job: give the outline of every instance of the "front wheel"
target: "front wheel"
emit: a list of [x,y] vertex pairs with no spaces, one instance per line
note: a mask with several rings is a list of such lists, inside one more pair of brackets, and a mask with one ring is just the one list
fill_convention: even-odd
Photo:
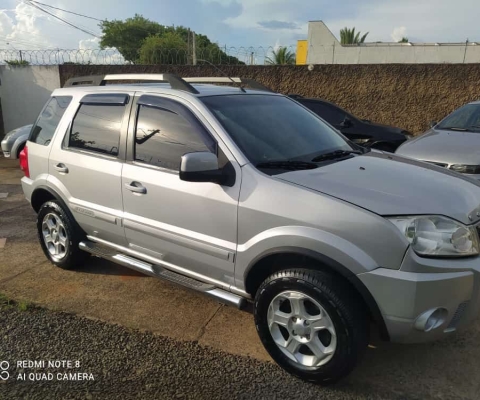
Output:
[[304,269],[293,269],[278,272],[270,276],[259,288],[255,299],[254,312],[257,331],[264,346],[275,361],[288,372],[304,380],[327,385],[344,377],[352,371],[362,356],[368,344],[369,328],[368,316],[360,300],[351,287],[339,278],[323,272]]

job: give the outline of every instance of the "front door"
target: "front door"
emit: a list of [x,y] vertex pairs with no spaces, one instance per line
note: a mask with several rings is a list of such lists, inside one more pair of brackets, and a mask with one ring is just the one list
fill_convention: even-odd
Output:
[[120,245],[126,245],[124,230],[121,222],[122,210],[121,174],[124,158],[125,148],[120,137],[126,137],[131,95],[126,93],[88,95],[83,97],[72,111],[71,124],[65,128],[65,134],[58,136],[50,154],[49,165],[49,181],[51,186],[56,187],[57,193],[62,193],[75,219],[87,234]]
[[[205,126],[187,105],[164,97],[145,95],[140,97],[132,110],[129,131],[127,160],[122,173],[122,183],[125,233],[130,248],[156,258],[166,266],[180,272],[187,270],[191,274],[199,274],[200,279],[207,276],[226,286],[234,284],[234,261],[237,237],[237,211],[240,187],[240,168],[228,151],[217,142]],[[238,174],[233,188],[211,183],[185,182],[178,177],[181,155],[197,151],[209,151],[219,155],[219,164],[231,162]]]

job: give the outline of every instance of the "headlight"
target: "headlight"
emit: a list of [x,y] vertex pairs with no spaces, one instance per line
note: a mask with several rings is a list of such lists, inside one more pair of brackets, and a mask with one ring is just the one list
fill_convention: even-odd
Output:
[[467,165],[459,164],[455,164],[450,166],[450,169],[457,172],[461,173],[472,174],[480,174],[480,165]]
[[411,244],[414,251],[420,255],[431,256],[468,256],[478,254],[479,244],[478,236],[475,228],[468,227],[460,223],[448,218],[440,216],[418,216],[416,217],[402,217],[388,218],[406,237]]

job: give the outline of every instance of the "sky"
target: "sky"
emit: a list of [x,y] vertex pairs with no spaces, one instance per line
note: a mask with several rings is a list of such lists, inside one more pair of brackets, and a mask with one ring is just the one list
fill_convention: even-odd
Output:
[[[136,0],[41,0],[42,3],[101,19],[125,19],[137,13],[165,25],[183,25],[205,35],[222,46],[233,47],[285,46],[294,45],[298,39],[307,39],[308,20],[323,20],[338,39],[340,29],[344,27],[355,27],[363,33],[370,32],[366,41],[398,41],[405,35],[411,42],[463,42],[467,39],[480,42],[480,8],[477,0],[318,0]],[[98,38],[73,28],[29,5],[27,0],[0,0],[0,49],[83,49],[98,48]],[[70,22],[100,36],[101,32],[97,21],[84,18],[42,6],[49,11]]]

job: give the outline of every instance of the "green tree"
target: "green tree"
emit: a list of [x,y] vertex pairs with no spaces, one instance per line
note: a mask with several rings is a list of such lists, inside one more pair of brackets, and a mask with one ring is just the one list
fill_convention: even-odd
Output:
[[166,32],[165,34],[161,35],[150,36],[145,39],[139,51],[139,62],[142,64],[187,64],[187,44],[179,34],[175,32]]
[[129,18],[124,21],[120,20],[107,21],[103,21],[99,24],[103,34],[99,45],[103,49],[107,47],[116,47],[126,61],[135,62],[138,60],[138,53],[141,45],[147,37],[164,33],[166,28],[158,23],[149,20],[140,15],[136,14],[133,18]]
[[265,63],[270,65],[287,64],[295,64],[295,54],[287,49],[287,47],[279,47],[275,52],[274,50],[272,56],[265,59]]
[[[137,14],[133,17],[125,20],[103,21],[99,24],[103,33],[100,43],[100,48],[115,47],[127,61],[134,63],[142,62],[155,63],[161,63],[165,62],[179,64],[192,61],[192,32],[187,28],[182,26],[174,27],[165,26]],[[229,56],[216,44],[211,42],[206,35],[196,34],[196,53],[198,59],[204,59],[213,63],[226,64],[243,64],[237,58]],[[176,58],[168,57],[152,58],[156,54],[174,54],[173,45],[178,45],[178,54],[185,53],[185,57]],[[166,50],[160,50],[163,45]],[[143,45],[147,47],[142,50]]]
[[341,42],[342,45],[355,44],[364,43],[365,40],[369,32],[368,32],[362,36],[360,36],[360,32],[355,33],[355,27],[350,29],[351,28],[344,27],[346,28],[340,30],[340,34]]
[[399,43],[409,43],[409,41],[407,37],[402,37],[402,39],[397,42]]

